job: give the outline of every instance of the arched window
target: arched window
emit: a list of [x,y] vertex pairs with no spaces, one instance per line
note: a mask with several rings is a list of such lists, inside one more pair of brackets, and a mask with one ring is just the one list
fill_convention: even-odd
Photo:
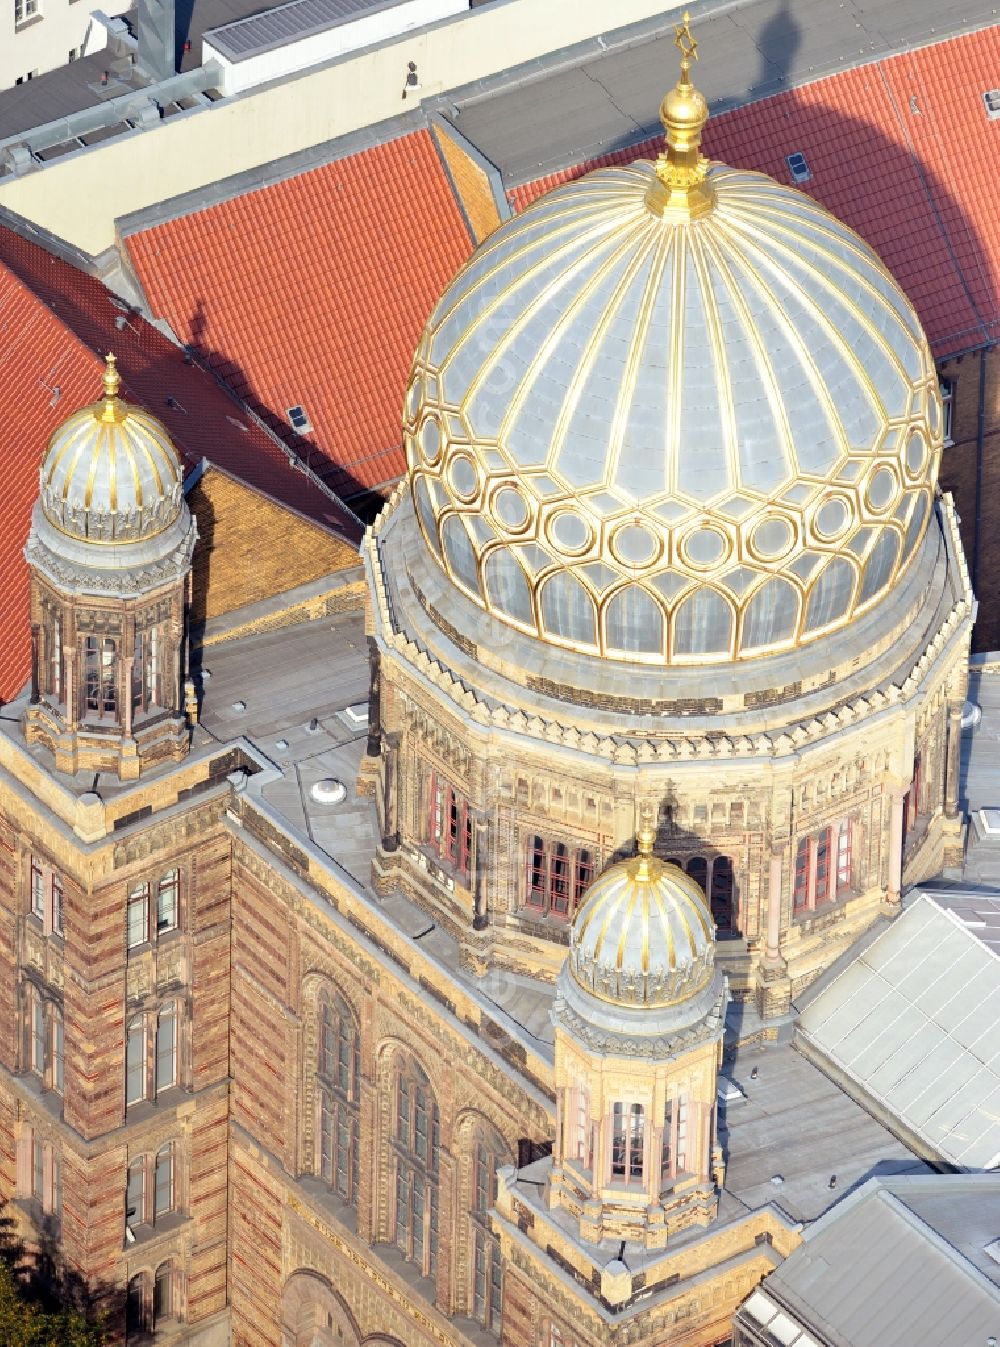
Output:
[[395,1225],[395,1241],[405,1258],[414,1263],[423,1275],[433,1276],[436,1270],[438,1225],[439,1119],[437,1107],[427,1078],[415,1062],[398,1071],[394,1086],[395,1115],[393,1121],[392,1144],[395,1173],[394,1193]]
[[494,1332],[499,1334],[501,1319],[501,1265],[499,1244],[490,1228],[488,1212],[495,1205],[497,1190],[496,1169],[510,1160],[501,1139],[490,1129],[483,1128],[476,1133],[473,1148],[473,1184],[470,1216],[473,1250],[473,1274],[472,1299],[474,1318]]
[[131,675],[132,682],[131,693],[133,711],[141,715],[160,703],[160,645],[158,628],[154,626],[144,632],[137,630],[135,634]]
[[348,1205],[357,1205],[360,1172],[359,1118],[360,1114],[360,1040],[357,1025],[351,1010],[341,998],[322,990],[317,1005],[317,1101],[319,1113],[317,1171]]
[[734,903],[734,877],[732,860],[724,855],[714,858],[712,868],[710,901],[712,917],[719,932],[727,932],[733,929],[735,920]]
[[615,1102],[613,1106],[612,1127],[611,1181],[642,1184],[644,1172],[645,1123],[643,1106],[637,1103]]
[[147,1307],[147,1278],[145,1274],[137,1274],[130,1279],[127,1286],[126,1301],[126,1335],[147,1332],[149,1327],[149,1317]]
[[153,1215],[154,1223],[174,1209],[174,1189],[175,1185],[174,1164],[174,1150],[173,1143],[166,1143],[156,1154],[154,1164],[154,1192]]
[[179,1309],[178,1302],[177,1276],[173,1262],[168,1260],[158,1266],[155,1273],[153,1289],[153,1328],[157,1327],[164,1321],[176,1317]]

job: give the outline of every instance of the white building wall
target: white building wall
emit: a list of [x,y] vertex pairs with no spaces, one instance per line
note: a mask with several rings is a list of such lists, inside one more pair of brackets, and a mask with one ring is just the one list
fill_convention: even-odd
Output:
[[220,90],[226,95],[231,95],[360,49],[404,34],[418,27],[460,14],[468,9],[468,0],[409,0],[409,2],[370,15],[240,61],[233,61],[214,45],[212,33],[206,34],[202,46],[202,61],[215,60],[224,71]]
[[105,49],[108,30],[100,18],[117,16],[129,9],[129,0],[109,0],[105,11],[95,11],[82,0],[0,0],[0,89],[6,89],[31,75],[36,76],[66,64],[72,51],[77,58]]

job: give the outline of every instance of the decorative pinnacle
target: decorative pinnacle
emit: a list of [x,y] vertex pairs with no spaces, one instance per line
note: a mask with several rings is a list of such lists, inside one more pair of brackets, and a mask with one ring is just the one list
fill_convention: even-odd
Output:
[[105,357],[106,365],[103,377],[103,385],[104,395],[103,406],[98,403],[99,411],[98,416],[101,421],[109,423],[123,419],[124,409],[118,398],[118,392],[120,385],[120,378],[116,366],[116,357],[110,352]]
[[666,145],[655,165],[657,180],[647,197],[647,204],[658,213],[693,218],[711,209],[715,193],[706,181],[708,162],[700,152],[701,133],[709,115],[706,99],[693,85],[690,78],[691,62],[698,59],[698,43],[690,31],[690,15],[685,10],[682,23],[675,27],[675,45],[680,54],[680,74],[677,84],[665,95],[660,108],[660,117],[666,133]]
[[637,851],[639,855],[646,856],[652,855],[656,836],[654,812],[651,805],[646,801],[641,808],[640,815],[640,827],[637,837]]

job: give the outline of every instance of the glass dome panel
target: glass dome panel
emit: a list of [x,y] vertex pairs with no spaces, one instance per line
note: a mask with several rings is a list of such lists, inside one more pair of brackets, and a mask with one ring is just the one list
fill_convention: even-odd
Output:
[[488,596],[492,605],[516,620],[528,624],[534,623],[530,589],[524,571],[510,552],[505,547],[491,552],[484,563],[484,573]]
[[442,527],[442,536],[446,557],[453,571],[464,584],[477,595],[480,593],[478,570],[475,555],[469,537],[461,520],[453,515],[446,519]]
[[742,649],[751,649],[771,645],[790,639],[794,634],[798,620],[799,606],[799,596],[794,586],[782,578],[775,576],[768,580],[751,597],[744,616],[742,631]]
[[809,598],[805,626],[807,631],[821,628],[843,616],[849,608],[854,588],[855,572],[850,563],[842,556],[835,556],[830,560],[813,587]]
[[900,551],[900,535],[892,528],[886,527],[873,548],[864,566],[864,574],[858,602],[862,605],[884,588],[895,566]]
[[638,585],[630,585],[613,596],[607,606],[605,616],[607,645],[618,651],[640,653],[657,653],[663,650],[663,618],[661,610],[652,597]]
[[413,490],[418,510],[426,537],[436,552],[440,554],[441,548],[436,515],[431,502],[427,479],[422,476],[417,476],[414,480]]
[[734,613],[729,604],[714,590],[702,587],[680,603],[674,618],[673,646],[675,653],[682,655],[719,654],[727,652],[731,649]]
[[552,576],[544,585],[541,591],[541,612],[544,628],[551,635],[582,643],[592,647],[596,645],[596,613],[592,598],[579,581],[570,572],[562,571]]

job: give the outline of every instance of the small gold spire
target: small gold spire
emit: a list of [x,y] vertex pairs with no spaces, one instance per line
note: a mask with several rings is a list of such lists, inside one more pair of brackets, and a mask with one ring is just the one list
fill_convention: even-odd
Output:
[[698,43],[691,33],[689,13],[685,10],[682,23],[675,27],[675,45],[681,54],[679,82],[665,96],[660,107],[660,117],[666,133],[666,146],[655,164],[656,179],[647,196],[647,204],[659,214],[672,213],[694,218],[711,209],[715,193],[707,181],[708,161],[700,152],[701,134],[709,115],[706,99],[690,81],[691,60],[696,60]]
[[123,408],[118,396],[120,384],[120,377],[117,370],[116,356],[110,352],[105,356],[105,370],[103,376],[103,382],[104,400],[100,419],[107,422],[112,422],[122,419]]
[[652,878],[657,867],[653,858],[653,854],[656,837],[655,816],[651,805],[647,802],[642,805],[640,812],[640,826],[636,838],[637,862],[634,873],[634,879],[646,882]]

